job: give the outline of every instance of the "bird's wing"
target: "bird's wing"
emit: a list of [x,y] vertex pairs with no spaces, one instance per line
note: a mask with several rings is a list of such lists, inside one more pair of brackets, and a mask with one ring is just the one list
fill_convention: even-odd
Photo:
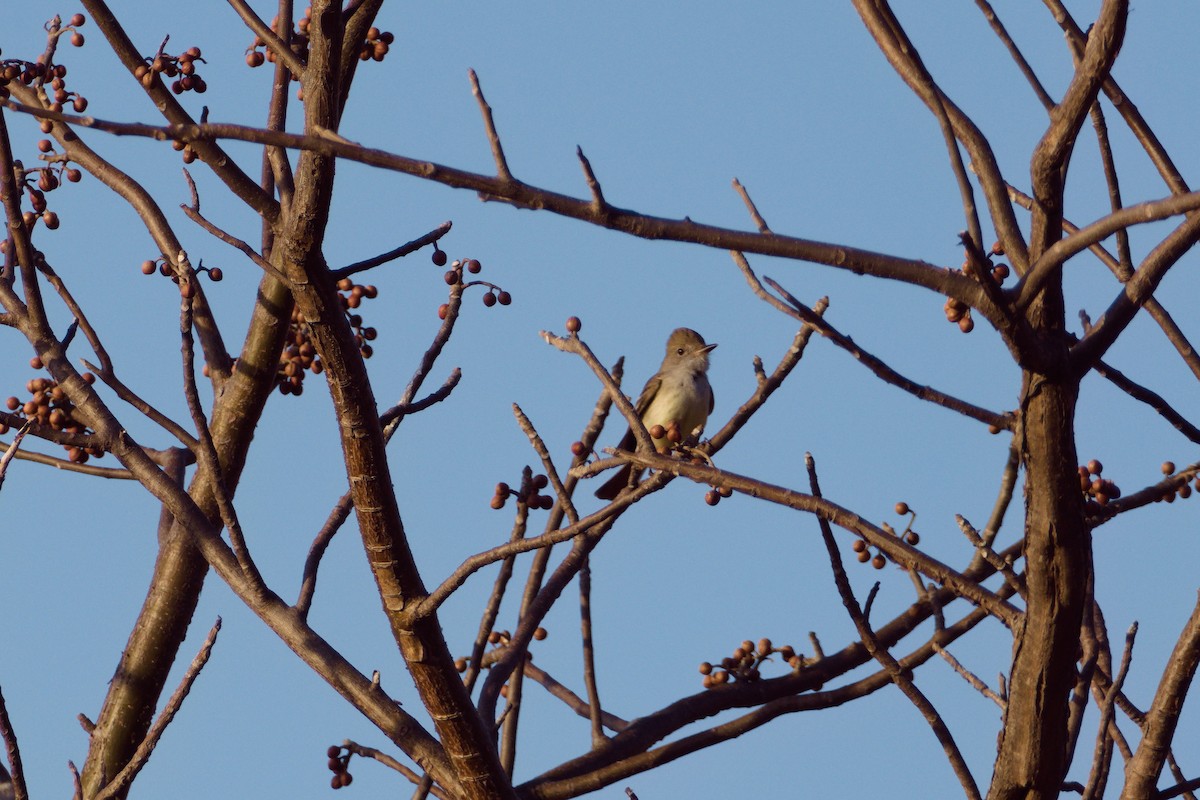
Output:
[[647,381],[635,406],[635,409],[639,417],[643,417],[648,409],[651,403],[658,392],[661,385],[661,377],[656,374]]

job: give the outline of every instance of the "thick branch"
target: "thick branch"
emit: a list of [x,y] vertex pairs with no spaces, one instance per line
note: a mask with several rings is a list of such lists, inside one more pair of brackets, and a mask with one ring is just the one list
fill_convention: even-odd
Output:
[[1150,708],[1147,712],[1142,738],[1132,761],[1126,765],[1126,782],[1121,795],[1122,800],[1132,800],[1152,795],[1172,742],[1183,706],[1200,660],[1200,602],[1198,602],[1184,628],[1170,657]]

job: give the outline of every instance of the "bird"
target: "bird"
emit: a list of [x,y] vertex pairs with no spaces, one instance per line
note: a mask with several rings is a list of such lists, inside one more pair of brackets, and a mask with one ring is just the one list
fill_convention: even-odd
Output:
[[[704,425],[714,406],[713,392],[707,376],[710,352],[716,347],[716,343],[708,344],[700,334],[690,328],[678,328],[671,333],[667,341],[666,351],[661,367],[646,383],[634,408],[648,431],[658,424],[665,429],[676,427],[683,437],[690,435],[696,428]],[[629,484],[634,473],[633,464],[626,464],[594,493],[601,500],[612,500]],[[620,450],[634,450],[635,438],[631,427],[617,445]],[[657,451],[664,454],[674,443],[665,435],[652,440]]]

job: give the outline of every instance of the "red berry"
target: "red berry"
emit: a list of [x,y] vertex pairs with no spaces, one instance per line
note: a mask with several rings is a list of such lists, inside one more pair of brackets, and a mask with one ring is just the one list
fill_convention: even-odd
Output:
[[578,333],[581,329],[581,320],[575,316],[567,318],[566,325],[567,330],[572,333]]
[[447,254],[439,249],[435,249],[431,257],[433,264],[437,266],[444,266],[447,262]]

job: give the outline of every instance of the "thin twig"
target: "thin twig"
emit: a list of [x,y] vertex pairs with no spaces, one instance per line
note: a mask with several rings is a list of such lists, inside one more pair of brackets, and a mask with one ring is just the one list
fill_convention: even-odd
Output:
[[[589,719],[592,717],[592,706],[585,700],[574,693],[532,662],[526,662],[524,669],[525,677],[537,683],[547,690],[551,695],[562,701],[577,714],[581,717]],[[607,711],[600,711],[600,717],[604,727],[618,733],[629,725],[629,722]]]
[[538,333],[543,340],[562,351],[578,355],[593,371],[607,390],[612,400],[628,423],[636,441],[638,450],[656,450],[645,426],[633,405],[621,391],[619,386],[590,349],[575,333],[565,337],[559,337],[547,331],[542,331]]
[[1094,371],[1108,380],[1131,397],[1147,405],[1162,417],[1191,442],[1200,444],[1200,430],[1177,411],[1159,394],[1133,381],[1124,374],[1101,359],[1097,361]]
[[[411,782],[419,785],[427,776],[418,773],[400,762],[390,755],[379,750],[347,739],[343,741],[342,747],[358,756],[372,759],[388,767],[403,776]],[[429,791],[436,797],[446,800],[450,800],[451,797],[442,786],[432,785]]]
[[471,68],[468,72],[473,94],[479,104],[493,156],[497,169],[497,175],[501,181],[508,183],[514,180],[507,164],[502,145],[494,123],[492,109],[485,99],[476,74]]
[[600,700],[596,676],[591,607],[591,582],[590,559],[585,559],[579,572],[580,612],[583,664],[583,677],[588,697],[591,725],[592,744],[594,748],[601,747],[607,740],[603,730],[603,713]]
[[144,399],[123,382],[112,368],[92,364],[84,358],[81,363],[91,371],[122,400],[173,436],[186,448],[194,452],[199,445],[199,440],[191,434],[181,425]]
[[[493,669],[511,669],[510,664],[521,663],[522,669],[513,672],[512,679],[520,684],[532,665],[526,655],[531,629],[536,636],[536,626],[549,608],[543,601],[539,606],[539,597],[543,597],[544,581],[551,554],[551,546],[536,551],[529,567],[521,598],[516,636],[509,640],[508,649],[512,651],[511,660]],[[589,420],[580,437],[580,448],[572,460],[572,468],[587,461],[608,417],[613,402],[609,391],[602,387]],[[560,529],[565,517],[565,506],[557,502],[550,510],[543,531],[547,534]],[[623,380],[624,358],[619,358],[611,370],[613,381],[619,385]],[[563,485],[567,495],[572,496],[579,479],[569,473]],[[565,575],[557,571],[551,577],[550,592],[559,591],[552,583],[557,578],[561,582]],[[480,708],[495,702],[483,698],[487,688],[485,684],[485,692],[481,693]],[[610,526],[612,522],[605,522],[600,525],[598,537]],[[585,549],[577,543],[573,546],[571,556]]]
[[[110,479],[125,480],[132,480],[136,478],[130,470],[122,468],[102,467],[91,464],[82,464],[36,452],[25,450],[19,450],[16,454],[16,459],[51,466],[61,470]],[[8,443],[0,442],[0,452],[6,453],[11,449],[12,445]]]
[[19,746],[2,692],[0,692],[0,737],[4,742],[11,774],[9,776],[12,782],[13,800],[28,800],[28,792],[25,780],[21,755]]
[[[967,796],[973,800],[982,800],[977,785],[947,726],[930,701],[913,683],[910,671],[906,671],[889,651],[881,645],[867,618],[866,613],[859,605],[851,587],[828,520],[820,519],[819,524],[830,560],[835,582],[843,603],[852,619],[867,650],[885,669],[893,682],[925,718],[942,747]],[[805,453],[805,461],[813,497],[821,497],[813,456]]]
[[7,470],[10,463],[20,450],[20,444],[34,423],[31,419],[25,423],[14,435],[12,442],[6,444],[0,443],[4,448],[3,454],[0,458],[0,488],[2,488]]
[[306,619],[311,608],[316,586],[319,565],[333,537],[346,521],[353,506],[351,492],[346,492],[335,504],[325,523],[314,538],[307,555],[303,569],[299,596],[295,604],[295,608],[302,618]]
[[1025,597],[1026,587],[1021,577],[1014,573],[1011,566],[997,553],[984,540],[966,518],[960,514],[956,514],[955,519],[961,531],[982,556],[1023,599]]
[[542,463],[551,487],[554,489],[557,501],[563,505],[569,523],[574,524],[578,522],[579,516],[553,462],[553,458],[533,424],[518,405],[514,403],[512,407],[519,426],[526,435]]
[[934,651],[943,657],[951,667],[973,687],[984,696],[991,700],[1003,711],[1006,707],[1006,701],[981,679],[962,665],[954,656],[935,641],[933,645]]
[[407,415],[419,412],[447,399],[461,380],[462,376],[461,369],[456,367],[451,372],[441,387],[420,400],[409,403],[398,403],[380,415],[380,419],[386,428],[393,430],[392,424]]
[[[194,353],[190,297],[185,297],[181,305],[180,329],[182,344],[184,394],[200,443],[196,450],[197,459],[202,469],[208,473],[208,478],[223,523],[229,532],[230,543],[242,570],[246,577],[257,590],[266,592],[266,587],[262,577],[251,557],[226,484],[218,453],[200,399],[195,377]],[[197,276],[193,273],[190,280],[198,280]]]
[[1040,102],[1047,111],[1051,110],[1056,103],[1050,96],[1017,46],[987,0],[976,0],[976,4],[983,14],[997,36],[1009,51],[1010,55],[1024,76]]
[[[1102,167],[1109,193],[1110,207],[1112,211],[1117,211],[1124,206],[1121,194],[1119,178],[1104,113],[1100,103],[1095,102],[1090,113],[1100,152]],[[1133,269],[1133,263],[1128,229],[1122,228],[1116,232],[1117,255],[1121,265],[1130,273]]]
[[[881,379],[921,399],[946,408],[1000,429],[1012,429],[1013,415],[994,412],[954,397],[928,386],[919,384],[903,376],[878,358],[864,350],[852,340],[839,332],[812,309],[802,303],[787,292],[781,285],[769,278],[762,279],[783,296],[787,303],[772,304],[789,315],[814,328],[833,343],[850,354]],[[742,270],[748,270],[748,263]],[[771,297],[765,293],[759,296]],[[739,266],[745,263],[743,259]]]
[[174,718],[203,667],[207,663],[221,626],[221,618],[218,617],[201,648],[188,667],[178,686],[138,746],[128,762],[96,796],[94,800],[110,800],[125,790],[131,783],[147,762],[165,730]]
[[180,207],[187,216],[203,229],[218,239],[233,247],[241,252],[263,271],[287,286],[290,283],[285,275],[266,259],[252,248],[248,243],[226,232],[205,218],[200,212],[200,206],[197,187],[188,170],[184,169],[183,173],[190,189],[192,197],[192,205],[181,204]]
[[733,189],[738,192],[747,208],[749,215],[761,234],[770,234],[772,233],[766,221],[760,213],[757,207],[751,199],[746,189],[736,177],[732,182]]
[[585,177],[585,180],[593,199],[593,204],[597,212],[601,212],[609,206],[604,198],[602,188],[594,173],[593,169],[589,161],[583,152],[581,147],[577,145],[576,153]]
[[[494,629],[501,605],[514,569],[515,554],[504,559],[494,581],[492,590],[484,607],[464,679],[468,694],[472,692],[483,666],[485,648]],[[527,503],[518,501],[509,542],[516,542],[522,540],[526,536],[529,508]],[[531,470],[527,467],[523,470],[522,481],[522,488],[527,488],[531,478]]]
[[446,221],[429,232],[394,249],[379,255],[330,271],[331,279],[335,282],[339,280],[384,264],[390,261],[403,257],[428,245],[436,243],[449,232],[452,226],[452,221]]
[[1093,768],[1090,772],[1087,785],[1080,800],[1090,800],[1097,796],[1097,790],[1103,786],[1101,776],[1107,776],[1107,770],[1098,769],[1102,761],[1102,754],[1106,751],[1110,726],[1113,722],[1115,697],[1121,692],[1132,658],[1132,651],[1139,626],[1135,621],[1126,632],[1125,644],[1119,670],[1113,682],[1105,693],[1099,708],[1100,714]]

